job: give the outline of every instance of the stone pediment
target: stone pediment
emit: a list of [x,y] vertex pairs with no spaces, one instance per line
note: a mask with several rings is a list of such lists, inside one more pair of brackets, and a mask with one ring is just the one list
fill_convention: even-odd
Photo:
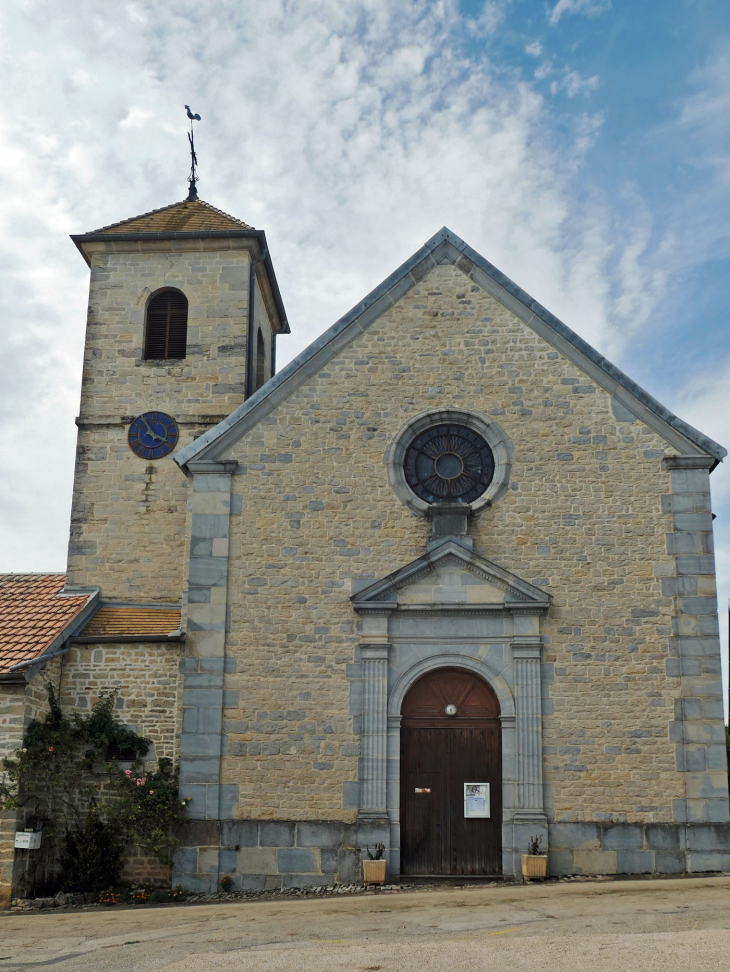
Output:
[[482,557],[454,538],[445,538],[442,542],[432,547],[426,554],[383,578],[374,581],[351,597],[354,609],[359,612],[398,608],[404,610],[422,609],[426,607],[437,610],[511,610],[523,608],[542,613],[550,607],[551,596],[513,573]]
[[[462,271],[466,279],[498,300],[538,335],[612,396],[614,413],[626,416],[624,421],[640,420],[658,433],[682,455],[708,454],[719,462],[728,454],[724,448],[681,420],[629,378],[488,261],[445,227],[360,302],[222,421],[179,450],[173,458],[182,469],[193,459],[219,459],[230,446],[261,421],[299,387],[363,332],[437,266],[451,263]],[[260,231],[240,231],[255,234]]]

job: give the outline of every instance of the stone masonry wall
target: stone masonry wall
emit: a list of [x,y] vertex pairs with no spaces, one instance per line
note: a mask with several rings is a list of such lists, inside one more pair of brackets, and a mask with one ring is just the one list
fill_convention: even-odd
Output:
[[675,605],[661,580],[675,575],[676,565],[665,538],[674,528],[660,497],[671,492],[670,476],[661,461],[674,450],[454,266],[437,267],[223,456],[241,462],[233,486],[228,592],[231,625],[226,650],[237,668],[224,682],[241,703],[224,711],[228,748],[221,781],[239,787],[238,817],[352,821],[356,811],[343,808],[343,784],[357,779],[359,743],[349,705],[347,674],[357,639],[349,597],[352,581],[386,575],[423,552],[431,526],[401,505],[387,481],[382,453],[405,421],[427,408],[457,406],[493,416],[514,442],[514,461],[509,491],[471,525],[476,551],[553,594],[554,606],[544,623],[543,708],[546,810],[551,821],[671,822],[675,800],[685,800],[685,783],[668,730],[682,689],[676,666],[668,665]]
[[[49,710],[48,703],[47,685],[49,681],[57,687],[60,668],[60,659],[54,659],[48,663],[28,681],[20,685],[0,684],[0,761],[21,747],[25,729],[32,720],[45,718]],[[11,891],[25,871],[25,857],[38,853],[34,851],[16,851],[14,845],[15,831],[25,825],[25,813],[21,811],[0,814],[0,908],[10,907]]]
[[71,713],[76,711],[86,715],[103,690],[118,689],[117,718],[151,740],[153,745],[146,757],[147,764],[155,768],[157,759],[167,757],[175,762],[179,760],[182,711],[182,677],[179,670],[185,646],[178,643],[170,645],[158,643],[134,644],[75,645],[65,657],[60,687],[60,700],[65,712]]
[[[183,580],[187,483],[170,456],[152,463],[133,455],[126,440],[129,422],[143,411],[160,410],[172,415],[180,426],[180,448],[237,407],[245,399],[250,240],[198,240],[183,243],[108,244],[93,254],[68,566],[69,584],[100,584],[105,599],[179,602]],[[165,286],[183,290],[189,301],[187,358],[181,360],[147,360],[143,358],[145,314],[149,297]]]
[[[24,726],[25,686],[17,685],[0,684],[0,761],[21,746]],[[10,907],[13,868],[15,856],[14,837],[17,826],[15,812],[0,813],[0,909]]]
[[[24,728],[33,719],[43,719],[48,711],[47,683],[53,684],[65,712],[87,714],[101,691],[118,687],[117,717],[154,742],[147,756],[147,764],[154,768],[159,757],[167,757],[177,762],[179,758],[182,711],[182,677],[179,670],[184,648],[182,644],[169,645],[152,644],[89,645],[75,646],[62,658],[51,661],[24,685],[0,685],[0,758],[21,746]],[[25,855],[37,853],[32,851],[14,851],[14,832],[23,821],[14,814],[0,815],[0,908],[9,905],[12,884],[22,879],[25,868]],[[169,878],[169,866],[162,865],[136,848],[127,848],[124,880],[150,879],[165,883]]]

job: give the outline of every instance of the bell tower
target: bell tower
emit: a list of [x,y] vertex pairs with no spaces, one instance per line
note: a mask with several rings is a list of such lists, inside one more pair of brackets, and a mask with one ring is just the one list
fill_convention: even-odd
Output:
[[185,201],[72,238],[91,270],[74,487],[68,560],[68,586],[98,584],[105,601],[179,602],[182,591],[188,481],[172,459],[173,453],[223,419],[274,374],[276,337],[290,332],[264,233],[196,198]]

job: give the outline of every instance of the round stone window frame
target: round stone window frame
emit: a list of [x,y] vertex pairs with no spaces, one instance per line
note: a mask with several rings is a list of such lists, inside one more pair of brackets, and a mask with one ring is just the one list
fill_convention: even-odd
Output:
[[418,514],[425,517],[437,503],[431,504],[417,496],[408,485],[405,477],[404,462],[408,448],[417,436],[432,427],[444,424],[458,424],[473,430],[483,437],[492,450],[495,466],[492,481],[482,495],[469,505],[472,513],[477,514],[492,505],[505,493],[508,488],[513,457],[512,441],[498,423],[476,411],[451,408],[426,410],[409,419],[399,430],[385,451],[384,458],[389,482],[400,501]]

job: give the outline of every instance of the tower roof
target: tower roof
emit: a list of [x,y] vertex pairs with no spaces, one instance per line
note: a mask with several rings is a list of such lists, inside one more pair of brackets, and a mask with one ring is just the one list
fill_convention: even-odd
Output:
[[278,333],[290,333],[283,304],[268,248],[265,233],[199,199],[185,200],[109,225],[85,234],[72,234],[71,238],[89,266],[94,249],[112,250],[144,247],[151,243],[175,244],[203,240],[248,239],[254,241],[254,257],[258,248],[257,263],[261,261],[269,283],[279,319]]
[[108,234],[125,233],[156,234],[160,233],[181,232],[190,233],[253,229],[250,225],[225,213],[202,200],[197,199],[192,201],[181,201],[153,211],[102,227],[92,232]]

